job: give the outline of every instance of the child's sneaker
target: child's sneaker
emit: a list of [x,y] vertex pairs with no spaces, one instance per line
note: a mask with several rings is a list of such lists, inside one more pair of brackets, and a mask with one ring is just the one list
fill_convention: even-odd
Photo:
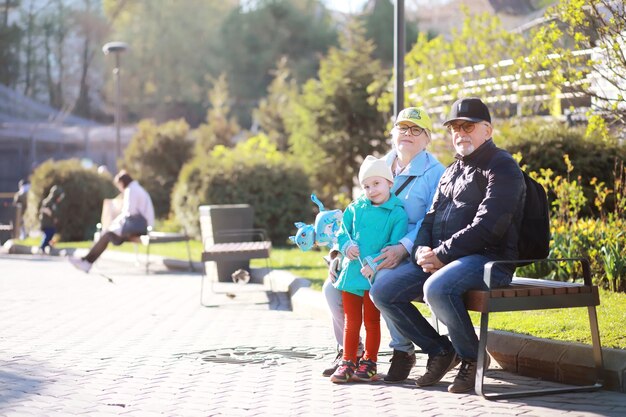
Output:
[[345,359],[332,375],[330,378],[331,382],[336,383],[345,383],[349,381],[354,374],[356,366],[352,361],[345,361]]
[[371,381],[375,380],[377,373],[377,367],[376,362],[372,361],[368,359],[364,359],[360,361],[358,369],[354,372],[354,379],[361,381]]

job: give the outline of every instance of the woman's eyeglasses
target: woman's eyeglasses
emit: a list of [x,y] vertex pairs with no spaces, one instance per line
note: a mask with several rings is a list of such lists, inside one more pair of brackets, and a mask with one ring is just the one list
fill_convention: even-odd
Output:
[[477,123],[467,121],[467,122],[460,123],[456,124],[450,124],[446,127],[451,133],[458,132],[462,130],[466,133],[471,133],[475,128],[477,124]]
[[406,135],[409,131],[411,135],[416,136],[420,135],[424,132],[424,128],[418,127],[420,126],[396,126],[399,132]]

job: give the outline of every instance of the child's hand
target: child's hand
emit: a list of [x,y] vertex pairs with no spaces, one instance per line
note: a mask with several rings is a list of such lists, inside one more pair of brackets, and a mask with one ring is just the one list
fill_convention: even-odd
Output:
[[375,271],[368,265],[366,265],[361,268],[361,274],[366,278],[369,280],[370,280],[374,277]]
[[357,259],[360,255],[360,251],[358,246],[356,245],[352,245],[347,248],[346,253],[346,257],[351,260]]

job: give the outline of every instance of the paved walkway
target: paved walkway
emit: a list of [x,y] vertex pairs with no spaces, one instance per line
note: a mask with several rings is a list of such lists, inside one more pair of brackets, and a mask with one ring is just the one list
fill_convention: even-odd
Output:
[[[321,375],[321,370],[333,357],[330,326],[324,321],[307,319],[289,311],[286,297],[268,296],[262,287],[254,285],[219,284],[217,290],[229,293],[211,295],[207,300],[213,307],[202,307],[199,303],[200,275],[159,271],[146,277],[143,267],[102,259],[89,276],[78,271],[61,258],[0,255],[0,416],[308,416],[346,415],[401,416],[623,416],[626,412],[626,395],[613,392],[566,394],[496,402],[487,401],[476,395],[454,395],[446,393],[446,383],[421,390],[409,382],[403,385],[387,385],[383,383],[335,385]],[[495,370],[490,372],[490,383],[505,385],[510,383],[535,384],[539,382]],[[382,372],[386,370],[390,352],[384,348],[380,360]],[[422,354],[411,377],[422,374],[425,364]],[[451,373],[443,382],[450,382]]]

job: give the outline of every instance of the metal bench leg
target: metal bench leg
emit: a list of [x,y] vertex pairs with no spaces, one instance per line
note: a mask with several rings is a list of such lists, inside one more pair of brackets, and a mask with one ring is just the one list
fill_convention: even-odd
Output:
[[270,257],[269,256],[265,259],[266,261],[266,268],[268,272],[269,278],[270,288],[270,292],[273,293],[274,293],[273,281],[271,273],[272,272],[271,265]]
[[147,247],[146,264],[146,274],[149,274],[150,256],[150,241],[148,241]]
[[599,330],[597,317],[596,306],[587,306],[592,340],[592,346],[597,375],[596,378],[596,384],[593,386],[598,388],[596,389],[602,389],[604,382],[604,367],[602,351],[600,340]]
[[195,271],[192,260],[190,248],[189,239],[187,238],[186,242],[186,246],[188,255],[188,259],[190,271],[195,272]]
[[484,363],[486,352],[488,329],[488,313],[481,313],[481,319],[477,371],[476,375],[475,388],[476,393],[483,396],[486,400],[496,400],[534,396],[574,392],[583,392],[596,391],[602,388],[603,365],[602,354],[599,336],[595,306],[589,306],[588,310],[591,328],[591,332],[593,343],[593,348],[595,363],[598,375],[596,383],[591,385],[577,386],[572,386],[532,390],[521,390],[498,393],[486,393],[484,385]]
[[136,265],[139,266],[141,262],[140,259],[139,253],[138,244],[137,242],[133,242],[135,250]]
[[487,398],[488,394],[485,394],[483,387],[484,381],[484,375],[485,371],[484,366],[487,353],[486,349],[487,345],[489,313],[481,313],[478,354],[477,361],[477,370],[475,380],[475,390],[477,394]]
[[202,306],[206,306],[204,303],[203,299],[204,291],[204,282],[206,275],[206,271],[204,267],[203,270],[201,278],[201,282],[200,299],[200,303]]
[[214,307],[214,305],[212,305],[204,303],[204,295],[205,279],[211,279],[210,288],[210,292],[215,295],[214,286],[214,280],[212,280],[210,276],[209,278],[206,269],[206,262],[203,262],[203,266],[201,279],[200,300],[200,304],[205,307]]
[[440,334],[439,321],[437,317],[431,309],[431,324],[435,330],[436,332]]

